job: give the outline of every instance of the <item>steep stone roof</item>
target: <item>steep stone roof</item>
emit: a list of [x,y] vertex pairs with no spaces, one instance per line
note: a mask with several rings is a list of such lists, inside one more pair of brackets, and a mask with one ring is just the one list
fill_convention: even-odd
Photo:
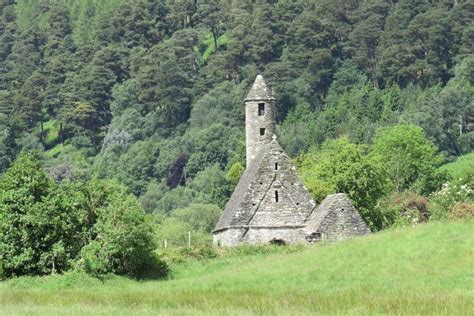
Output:
[[[314,201],[300,180],[294,165],[275,139],[263,147],[253,162],[245,171],[225,208],[224,212],[214,230],[216,232],[231,227],[270,227],[297,226],[302,227],[304,221],[316,206]],[[273,199],[274,190],[278,190],[280,194],[280,200],[276,205]],[[274,167],[277,162],[278,168]]]
[[256,100],[274,100],[273,92],[266,84],[264,80],[262,75],[258,75],[256,78],[254,83],[250,90],[245,99],[245,101]]
[[306,226],[305,229],[307,235],[315,233],[327,233],[332,234],[331,239],[340,239],[341,237],[357,235],[363,235],[371,232],[370,230],[353,205],[346,193],[335,193],[327,196],[323,201],[308,217],[305,221]]

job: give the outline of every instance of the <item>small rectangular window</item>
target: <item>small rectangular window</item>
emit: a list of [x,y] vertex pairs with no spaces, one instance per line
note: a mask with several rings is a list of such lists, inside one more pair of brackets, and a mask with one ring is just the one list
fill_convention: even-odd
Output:
[[258,106],[258,116],[264,116],[265,114],[265,103],[259,103]]
[[279,168],[278,162],[275,162],[275,170],[278,170]]
[[275,202],[278,202],[279,201],[278,192],[279,191],[275,190]]
[[265,128],[260,128],[260,135],[263,136],[265,135]]

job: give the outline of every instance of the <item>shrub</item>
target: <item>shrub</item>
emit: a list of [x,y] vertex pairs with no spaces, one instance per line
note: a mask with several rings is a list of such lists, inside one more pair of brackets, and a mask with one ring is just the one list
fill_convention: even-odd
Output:
[[438,169],[443,160],[441,156],[437,154],[437,148],[426,139],[424,132],[421,128],[413,125],[403,124],[381,130],[375,139],[374,143],[371,147],[371,156],[382,164],[391,183],[397,192],[402,192],[408,190],[414,190],[419,193],[424,194],[428,194],[438,189],[447,177],[445,174]]
[[78,266],[83,268],[86,272],[96,275],[110,273],[121,274],[142,277],[144,272],[150,275],[149,269],[155,266],[162,270],[162,265],[152,253],[155,247],[153,229],[151,222],[147,220],[144,212],[135,196],[127,194],[126,188],[114,181],[93,181],[86,186],[88,199],[84,205],[90,215],[96,219],[90,229],[90,239],[87,245],[82,248]]
[[457,203],[450,209],[449,214],[451,219],[466,219],[474,217],[474,203],[470,203],[462,202],[461,203]]
[[95,181],[87,183],[68,183],[59,185],[46,175],[40,163],[33,154],[26,153],[21,155],[11,168],[0,181],[0,262],[2,262],[2,275],[6,277],[25,275],[40,275],[64,272],[74,265],[94,275],[110,273],[123,274],[139,277],[163,273],[166,269],[153,253],[154,247],[153,228],[135,196],[128,194],[124,186],[112,181]]
[[[461,203],[474,204],[474,191],[470,183],[472,178],[467,178],[466,178],[455,181],[445,183],[442,188],[442,189],[434,193],[430,197],[430,204],[431,218],[436,220],[443,219],[447,219],[450,217],[451,211],[457,204]],[[462,212],[461,210],[456,210],[455,215],[458,211]],[[460,205],[456,208],[462,207]]]
[[7,277],[27,274],[37,275],[60,272],[69,269],[72,261],[77,255],[86,238],[83,230],[87,214],[82,210],[78,208],[75,202],[77,195],[66,187],[60,187],[45,174],[40,163],[34,154],[23,152],[0,181],[0,261],[3,261],[3,274]]
[[180,209],[176,209],[171,212],[171,217],[175,218],[184,223],[188,223],[193,231],[200,231],[206,233],[211,233],[220,217],[222,211],[217,205],[211,204],[204,204],[192,203],[188,206]]
[[160,252],[160,256],[166,264],[170,266],[176,264],[184,262],[188,260],[202,260],[211,259],[217,257],[218,255],[215,248],[214,248],[209,244],[205,245],[201,245],[189,247],[174,247],[165,249]]
[[401,193],[395,193],[388,197],[381,200],[377,207],[383,215],[384,221],[383,228],[387,228],[392,226],[397,227],[414,226],[422,222],[426,222],[429,218],[428,201],[426,197],[410,192],[405,192]]

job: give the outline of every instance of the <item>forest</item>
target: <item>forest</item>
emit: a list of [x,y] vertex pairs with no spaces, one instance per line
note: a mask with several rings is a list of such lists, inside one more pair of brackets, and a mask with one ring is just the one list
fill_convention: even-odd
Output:
[[417,224],[422,222],[474,216],[474,2],[465,0],[95,0],[1,0],[0,11],[0,276],[39,275],[78,269],[94,274],[113,273],[146,277],[167,270],[162,251],[183,248],[196,257],[210,251],[212,229],[245,168],[244,98],[257,74],[262,74],[277,96],[278,141],[296,164],[305,184],[318,203],[330,193],[346,192],[373,231]]

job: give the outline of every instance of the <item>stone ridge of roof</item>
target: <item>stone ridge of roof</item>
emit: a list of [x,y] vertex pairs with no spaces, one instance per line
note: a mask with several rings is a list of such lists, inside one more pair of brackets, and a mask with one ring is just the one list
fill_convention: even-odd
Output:
[[262,75],[257,75],[257,76],[250,90],[245,99],[245,101],[258,100],[275,100],[272,89],[269,88],[266,84],[264,80]]

